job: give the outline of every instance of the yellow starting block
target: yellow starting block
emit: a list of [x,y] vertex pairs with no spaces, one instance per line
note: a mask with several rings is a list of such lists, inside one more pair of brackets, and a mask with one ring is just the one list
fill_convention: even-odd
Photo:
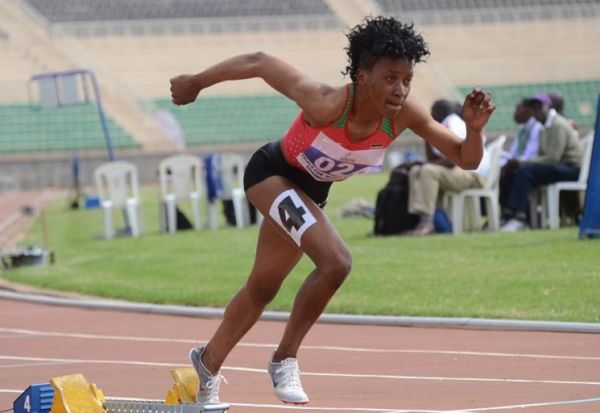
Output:
[[105,411],[103,407],[104,395],[94,384],[89,384],[82,374],[76,374],[72,375],[52,378],[50,382],[55,392],[51,407],[51,413],[78,413],[82,412],[91,413],[104,413]]
[[50,413],[226,413],[230,406],[226,404],[215,404],[208,406],[197,404],[195,395],[198,384],[198,379],[193,369],[189,368],[174,369],[171,373],[175,381],[173,388],[168,393],[165,402],[158,400],[149,400],[105,397],[102,391],[93,384],[88,383],[83,374],[77,374],[52,378],[51,384],[55,392]]
[[194,369],[190,367],[186,368],[178,368],[171,370],[171,374],[175,382],[171,390],[167,394],[165,398],[165,403],[169,404],[173,404],[196,403],[196,392],[199,386],[199,379]]

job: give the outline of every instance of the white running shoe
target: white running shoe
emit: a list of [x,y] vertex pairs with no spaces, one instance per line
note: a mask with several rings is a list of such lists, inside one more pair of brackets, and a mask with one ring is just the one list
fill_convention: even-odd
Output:
[[505,232],[515,232],[529,229],[528,224],[523,221],[514,218],[510,218],[500,229],[500,231]]
[[287,358],[278,363],[269,361],[268,372],[272,380],[274,387],[274,392],[278,399],[283,402],[298,405],[302,405],[308,403],[309,399],[302,387],[297,359],[293,358]]
[[205,347],[195,347],[197,348],[192,348],[189,354],[192,364],[199,378],[199,388],[196,395],[196,402],[202,405],[219,404],[219,388],[222,381],[227,382],[221,374],[213,375],[204,365],[201,360],[201,356],[204,351]]

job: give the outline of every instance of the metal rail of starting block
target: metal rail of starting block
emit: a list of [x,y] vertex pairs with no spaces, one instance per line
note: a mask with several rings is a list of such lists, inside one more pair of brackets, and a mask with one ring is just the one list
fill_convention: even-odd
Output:
[[223,413],[227,412],[230,406],[224,403],[207,406],[203,406],[200,404],[166,404],[159,400],[128,399],[120,398],[107,398],[104,399],[104,406],[106,413]]

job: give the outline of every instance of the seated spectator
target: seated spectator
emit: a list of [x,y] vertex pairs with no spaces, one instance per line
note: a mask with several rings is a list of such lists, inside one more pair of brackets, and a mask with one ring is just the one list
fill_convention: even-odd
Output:
[[[410,235],[422,236],[434,233],[433,217],[440,191],[446,191],[459,192],[466,189],[483,187],[485,176],[489,168],[489,158],[485,149],[481,163],[476,171],[465,170],[455,166],[452,162],[447,159],[435,148],[428,145],[426,149],[428,162],[413,166],[409,173],[409,212],[419,216],[419,222],[415,230],[409,232]],[[447,100],[438,100],[432,105],[431,112],[433,118],[445,126],[462,139],[466,138],[466,126],[464,121],[457,113],[456,104]]]
[[564,98],[561,94],[555,93],[548,93],[548,97],[550,98],[551,102],[551,107],[556,110],[558,114],[564,116]]
[[[502,174],[513,169],[516,163],[530,159],[538,154],[538,140],[539,134],[542,128],[542,124],[533,116],[533,107],[527,99],[522,99],[515,108],[513,118],[516,123],[522,125],[519,129],[516,136],[513,140],[509,151],[504,153],[501,160]],[[517,162],[512,162],[513,159]]]
[[535,187],[561,181],[574,181],[578,178],[582,154],[582,150],[577,133],[568,120],[559,114],[555,109],[551,108],[552,102],[548,94],[539,94],[527,99],[532,104],[535,118],[543,124],[543,128],[539,136],[539,147],[537,156],[525,161],[514,160],[514,169],[500,177],[500,202],[506,223],[502,226],[501,231],[516,231],[528,228],[526,221],[530,193]]
[[[582,212],[582,208],[578,191],[563,191],[560,196],[559,202],[560,206],[559,208],[566,216],[571,217],[574,222],[577,222]],[[582,139],[575,121],[575,120],[566,116],[564,112],[565,104],[565,99],[560,93],[548,93],[552,103],[551,108],[555,109],[559,114],[566,117],[572,126],[577,132],[579,134],[579,138]]]
[[[549,98],[550,96],[551,104],[551,108],[555,109],[558,113],[559,114],[566,117],[565,113],[564,115],[564,110],[565,102],[564,98],[561,94],[557,93],[548,93]],[[576,123],[573,119],[567,118],[575,130],[578,130]]]

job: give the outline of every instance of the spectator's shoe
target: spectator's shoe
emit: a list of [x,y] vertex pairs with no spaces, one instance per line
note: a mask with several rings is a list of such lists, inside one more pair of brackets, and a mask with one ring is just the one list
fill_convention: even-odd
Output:
[[199,388],[196,395],[196,402],[202,405],[218,404],[220,403],[218,394],[221,381],[227,382],[223,376],[217,373],[217,375],[213,375],[204,365],[201,360],[201,356],[205,349],[205,347],[195,347],[197,348],[192,348],[189,354],[192,364],[199,378]]
[[296,358],[288,358],[278,363],[269,362],[268,371],[274,386],[274,392],[277,398],[283,402],[298,405],[302,405],[308,403],[309,399],[302,387],[300,379],[300,372]]
[[405,234],[413,236],[423,236],[430,235],[435,233],[435,229],[433,225],[434,224],[420,224],[413,230],[407,231]]
[[519,220],[520,219],[510,218],[500,229],[500,231],[505,232],[515,232],[529,229],[528,225],[523,221]]

